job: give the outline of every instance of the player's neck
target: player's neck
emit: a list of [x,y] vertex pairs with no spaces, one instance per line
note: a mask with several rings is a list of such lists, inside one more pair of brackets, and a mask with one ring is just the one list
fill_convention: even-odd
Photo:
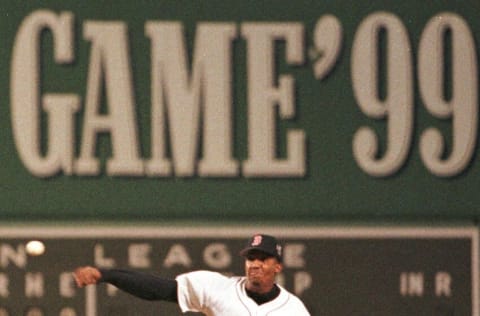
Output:
[[280,293],[280,289],[277,285],[273,284],[272,288],[268,291],[263,293],[246,289],[246,291],[247,295],[259,305],[269,302],[275,299]]

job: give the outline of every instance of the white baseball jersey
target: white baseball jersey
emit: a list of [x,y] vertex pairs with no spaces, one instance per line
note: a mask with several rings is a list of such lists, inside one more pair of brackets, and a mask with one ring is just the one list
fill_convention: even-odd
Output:
[[177,276],[178,288],[178,301],[182,312],[201,312],[208,316],[311,316],[303,304],[297,297],[280,286],[280,294],[273,300],[258,306],[247,294],[245,289],[246,277],[227,277],[219,273],[207,271],[196,271]]

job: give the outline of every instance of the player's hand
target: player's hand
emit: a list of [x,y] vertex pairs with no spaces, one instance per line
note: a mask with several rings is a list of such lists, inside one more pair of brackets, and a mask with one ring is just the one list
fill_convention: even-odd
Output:
[[83,287],[87,285],[94,284],[96,284],[101,277],[101,273],[97,268],[89,266],[84,266],[86,267],[80,267],[76,269],[73,273],[73,276],[78,287]]

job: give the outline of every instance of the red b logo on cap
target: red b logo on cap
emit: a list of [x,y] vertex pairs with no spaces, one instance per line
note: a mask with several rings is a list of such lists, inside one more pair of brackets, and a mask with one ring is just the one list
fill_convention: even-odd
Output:
[[257,246],[261,244],[262,242],[262,236],[260,235],[255,235],[253,238],[253,240],[251,244],[251,246]]

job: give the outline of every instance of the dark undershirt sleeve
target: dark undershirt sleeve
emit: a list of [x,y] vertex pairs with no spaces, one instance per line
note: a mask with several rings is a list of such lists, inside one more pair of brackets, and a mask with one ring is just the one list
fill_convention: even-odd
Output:
[[99,269],[102,275],[101,279],[98,281],[109,283],[126,292],[134,296],[147,300],[162,300],[172,302],[178,302],[177,295],[177,281],[173,279],[165,279],[153,275],[135,271],[116,269]]

